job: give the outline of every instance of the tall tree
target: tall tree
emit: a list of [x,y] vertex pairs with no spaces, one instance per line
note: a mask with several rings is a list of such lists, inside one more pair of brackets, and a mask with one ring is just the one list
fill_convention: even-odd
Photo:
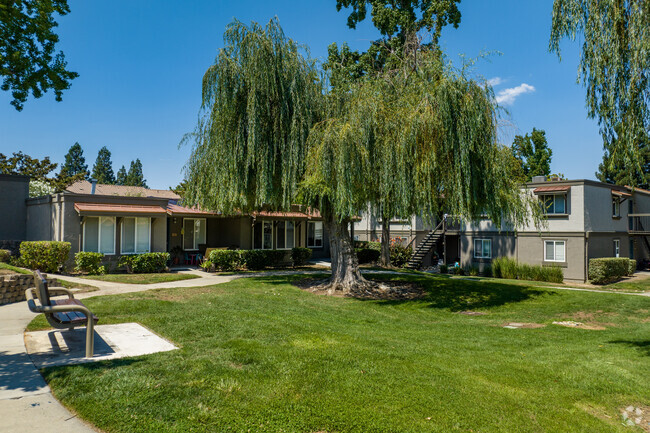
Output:
[[[650,120],[650,57],[647,50],[650,45],[650,3],[646,0],[554,0],[551,32],[549,48],[560,56],[560,42],[565,36],[573,40],[580,35],[584,36],[578,78],[586,88],[586,103],[589,117],[598,119],[607,154],[614,156],[605,158],[606,170],[616,170],[616,165],[629,172],[643,173],[644,163],[642,146],[649,142]],[[636,182],[639,176],[632,176],[631,181]]]
[[83,150],[77,141],[75,144],[71,146],[68,152],[65,156],[65,161],[61,168],[61,174],[68,176],[82,175],[86,177],[89,175],[88,166],[85,162],[85,158],[83,155]]
[[97,158],[93,168],[92,174],[92,178],[96,179],[98,183],[103,184],[115,184],[115,177],[114,172],[112,167],[111,152],[104,146],[99,150]]
[[[485,212],[497,222],[506,217],[520,223],[527,209],[503,159],[510,153],[496,144],[496,118],[491,89],[443,66],[437,53],[413,51],[409,61],[402,64],[397,71],[363,80],[344,90],[333,89],[328,93],[313,62],[301,54],[296,43],[285,36],[276,21],[272,20],[265,28],[255,23],[248,27],[236,21],[227,27],[224,47],[204,77],[202,114],[194,132],[184,138],[194,146],[185,170],[188,182],[185,202],[229,213],[255,210],[267,204],[272,209],[289,209],[300,191],[299,200],[320,209],[329,233],[333,268],[328,290],[348,291],[370,284],[360,275],[348,229],[349,220],[365,209],[372,198],[373,148],[377,136],[411,168],[410,176],[402,176],[393,200],[403,203],[403,209],[431,215],[440,209],[440,198],[444,196],[446,209],[461,217],[476,218]],[[391,84],[400,87],[395,97],[386,98],[383,94]],[[383,125],[387,118],[393,127]],[[377,115],[379,109],[388,114]]]
[[600,181],[620,185],[634,185],[640,188],[646,189],[650,189],[650,143],[644,142],[639,145],[639,157],[641,164],[641,169],[626,169],[625,165],[620,159],[620,154],[616,150],[616,146],[611,143],[605,143],[605,153],[603,156],[603,161],[599,166],[596,176]]
[[532,134],[518,135],[515,136],[511,149],[514,156],[519,162],[523,171],[524,179],[526,182],[530,182],[534,176],[549,176],[551,173],[550,165],[552,156],[552,151],[548,146],[544,130],[539,130],[533,127]]
[[143,169],[141,161],[137,158],[135,161],[131,161],[130,167],[127,174],[126,179],[125,185],[132,186],[147,187],[147,185],[143,175]]
[[[442,53],[439,46],[439,41],[443,28],[450,23],[456,29],[462,19],[457,4],[460,0],[427,1],[415,0],[402,1],[388,0],[337,0],[337,11],[347,7],[351,9],[348,19],[348,26],[352,28],[365,19],[369,5],[373,23],[382,35],[381,39],[372,42],[367,51],[361,53],[351,50],[345,42],[339,50],[335,43],[328,47],[328,59],[324,66],[330,75],[333,88],[346,91],[351,84],[380,74],[392,81],[394,71],[400,69],[402,64],[412,51],[425,50],[434,56],[441,57]],[[371,159],[374,163],[372,192],[370,199],[371,211],[379,217],[382,226],[381,247],[381,265],[390,266],[390,221],[395,217],[409,217],[396,214],[404,211],[402,206],[396,206],[396,197],[399,187],[399,177],[409,176],[409,170],[391,149],[392,143],[387,143],[378,137],[376,146],[371,149],[375,154]],[[396,86],[387,86],[384,90],[386,107],[390,106],[389,99],[399,97]],[[422,31],[427,31],[432,37],[429,43],[422,45],[415,35]],[[390,116],[394,113],[389,110],[377,114]],[[382,131],[381,137],[388,137],[390,131]],[[386,125],[391,124],[390,120],[384,119]],[[399,129],[399,124],[394,125]]]
[[58,164],[51,162],[49,156],[42,159],[33,158],[20,151],[14,153],[10,158],[1,153],[0,154],[0,173],[5,174],[9,174],[26,175],[35,180],[45,181],[49,181],[48,175],[57,168]]
[[116,177],[116,184],[119,185],[127,185],[128,180],[127,179],[127,173],[126,169],[124,165],[122,165],[120,169],[118,171]]
[[5,0],[0,7],[0,74],[2,81],[0,88],[4,91],[11,91],[13,99],[11,103],[18,111],[22,110],[30,92],[35,98],[39,98],[50,89],[54,91],[56,100],[61,102],[63,90],[70,88],[70,82],[79,75],[68,70],[64,55],[61,51],[55,53],[56,43],[60,40],[54,29],[58,25],[54,19],[54,13],[64,17],[70,10],[66,0]]

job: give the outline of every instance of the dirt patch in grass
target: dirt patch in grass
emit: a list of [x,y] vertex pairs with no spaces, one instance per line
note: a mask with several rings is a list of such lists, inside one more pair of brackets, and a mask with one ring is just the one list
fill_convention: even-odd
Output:
[[192,287],[190,288],[183,288],[182,290],[172,289],[165,289],[160,291],[154,290],[147,293],[153,298],[164,301],[179,302],[188,301],[204,295],[212,294],[214,290],[206,287]]
[[632,427],[636,426],[641,428],[644,432],[650,432],[650,406],[639,406],[631,405],[620,409],[622,419],[624,425]]
[[513,322],[510,322],[503,324],[502,327],[514,329],[514,328],[531,329],[537,329],[545,327],[547,325],[537,323],[533,323]]
[[481,316],[486,315],[488,314],[484,312],[468,311],[461,311],[457,314],[472,316]]
[[[414,283],[398,281],[373,281],[374,284],[354,290],[348,294],[343,294],[338,292],[330,296],[345,297],[350,297],[358,299],[373,300],[411,300],[424,298],[428,293],[418,285]],[[320,295],[328,295],[327,280],[320,279],[306,278],[291,283],[301,289]]]
[[606,327],[596,323],[585,323],[573,321],[554,321],[553,324],[566,327],[590,330],[605,330]]

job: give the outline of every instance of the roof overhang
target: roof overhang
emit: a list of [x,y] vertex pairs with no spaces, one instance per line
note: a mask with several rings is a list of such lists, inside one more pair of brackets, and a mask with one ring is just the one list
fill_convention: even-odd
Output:
[[623,191],[617,190],[611,190],[612,195],[617,197],[624,198],[628,198],[632,196],[632,194]]
[[556,185],[552,186],[544,186],[535,188],[533,191],[534,194],[559,194],[566,193],[570,190],[571,186],[569,185]]
[[167,214],[166,209],[161,206],[149,205],[137,205],[115,204],[93,203],[81,203],[77,202],[74,205],[76,211],[82,216],[164,216]]
[[191,208],[181,206],[173,203],[169,203],[166,210],[167,213],[172,216],[185,216],[189,217],[198,216],[212,216],[216,217],[219,216],[223,216],[220,212],[206,211],[200,209],[195,207]]

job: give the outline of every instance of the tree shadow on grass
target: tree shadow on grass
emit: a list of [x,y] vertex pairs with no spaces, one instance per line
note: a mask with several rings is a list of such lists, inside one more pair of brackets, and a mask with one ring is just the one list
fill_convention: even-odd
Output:
[[642,355],[646,356],[650,356],[650,340],[613,340],[608,342],[612,344],[619,344],[634,348],[641,352]]

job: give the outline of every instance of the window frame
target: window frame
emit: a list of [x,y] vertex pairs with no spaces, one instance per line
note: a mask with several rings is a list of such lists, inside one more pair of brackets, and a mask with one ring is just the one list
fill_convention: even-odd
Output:
[[[116,237],[117,232],[116,221],[116,216],[89,216],[84,220],[83,225],[83,239],[82,252],[98,252],[105,255],[116,255]],[[113,223],[113,245],[112,252],[101,252],[102,228],[102,219],[111,219]],[[88,251],[86,247],[87,236],[86,235],[86,225],[89,218],[97,218],[98,222],[97,247],[97,251]]]
[[616,197],[612,197],[612,218],[620,218],[621,216],[621,203],[620,199]]
[[[138,228],[137,219],[144,219],[148,220],[148,226],[147,249],[145,253],[151,252],[151,235],[152,217],[122,217],[122,223],[120,229],[120,255],[128,255],[143,254],[137,251]],[[134,243],[133,241],[134,248],[134,252],[124,252],[124,222],[128,219],[134,219]]]
[[[323,248],[324,244],[324,225],[322,221],[308,221],[308,223],[306,229],[306,244],[308,248],[316,249],[321,248]],[[313,244],[315,245],[310,245],[309,242],[309,230],[310,224],[315,224],[313,225],[320,224],[321,226],[321,233],[320,240],[321,245],[320,246]],[[314,229],[314,241],[318,240],[317,239],[316,234],[316,229]]]
[[619,258],[620,256],[620,239],[613,239],[613,254],[615,258]]
[[[275,230],[275,227],[273,227],[273,237],[275,249],[280,250],[290,250],[296,246],[296,229],[297,225],[295,221],[289,220],[282,220],[280,221],[276,221],[277,225],[284,224],[284,247],[278,247],[278,240],[277,235],[280,230]],[[287,224],[293,223],[293,238],[292,247],[287,247],[287,241],[289,238],[287,234]]]
[[[492,259],[492,243],[491,245],[492,239],[490,238],[474,238],[473,241],[474,250],[473,253],[473,258],[478,259]],[[483,255],[484,249],[484,244],[485,242],[489,243],[489,255]],[[481,248],[477,250],[477,242],[480,242]]]
[[[257,250],[273,250],[276,245],[275,234],[275,225],[273,221],[267,220],[258,220],[253,224],[252,231],[252,249]],[[264,228],[265,224],[269,224],[271,228],[271,248],[264,248]],[[261,232],[262,230],[260,241],[261,244],[259,248],[255,246],[255,232],[257,223],[261,224]]]
[[[562,263],[566,263],[566,240],[558,239],[548,239],[543,242],[543,262]],[[563,260],[557,260],[556,255],[556,246],[559,242],[563,244]],[[546,255],[547,245],[549,243],[553,243],[553,259],[548,259]]]
[[185,249],[185,238],[186,234],[185,231],[185,221],[191,220],[194,221],[202,221],[205,225],[205,230],[204,230],[206,238],[203,242],[207,241],[207,222],[206,218],[195,218],[189,217],[187,218],[183,218],[182,226],[183,232],[183,242],[182,240],[183,251],[199,251],[199,243],[196,242],[196,230],[194,230],[193,235],[193,245],[197,248],[189,249]]
[[[540,203],[542,204],[542,209],[545,215],[557,215],[561,216],[564,215],[568,215],[568,193],[558,193],[556,194],[539,194]],[[558,196],[563,197],[564,201],[564,212],[556,212],[555,210],[556,204],[556,200]],[[553,201],[552,207],[553,211],[549,211],[549,209],[546,205],[546,197],[552,197]]]

